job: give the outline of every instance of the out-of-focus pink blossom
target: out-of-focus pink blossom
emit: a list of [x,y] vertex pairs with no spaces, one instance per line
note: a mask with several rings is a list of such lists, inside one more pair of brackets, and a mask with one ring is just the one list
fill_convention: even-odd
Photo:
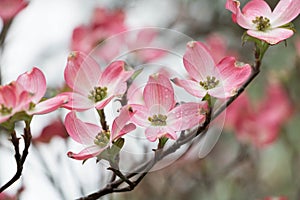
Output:
[[272,197],[266,197],[262,200],[288,200],[288,198],[283,196],[276,197],[274,196]]
[[245,5],[241,12],[240,7],[240,2],[236,0],[227,0],[226,5],[226,9],[230,10],[233,14],[232,15],[233,21],[240,25],[242,27],[247,29],[247,34],[253,37],[257,38],[266,42],[273,45],[278,43],[292,36],[294,32],[290,29],[285,26],[298,16],[300,12],[300,0],[280,0],[274,10],[272,11],[268,4],[263,0],[252,0]]
[[113,62],[102,72],[96,61],[90,56],[80,52],[72,52],[68,58],[67,65],[64,72],[65,80],[68,85],[73,91],[63,94],[69,96],[69,102],[63,106],[66,108],[79,111],[83,111],[95,107],[98,109],[103,109],[114,97],[118,96],[122,96],[125,92],[127,88],[126,82],[131,76],[135,72],[131,71],[125,71],[125,63],[122,61],[117,61]]
[[125,38],[127,47],[130,52],[130,53],[134,52],[135,58],[143,63],[146,63],[160,58],[166,54],[165,50],[154,45],[156,39],[158,35],[157,31],[153,29],[145,28],[147,29],[142,29],[137,32],[137,33],[135,31],[130,33],[136,33],[136,34],[127,34]]
[[84,122],[77,118],[75,112],[71,112],[67,114],[65,121],[65,125],[68,132],[71,138],[77,142],[86,146],[82,151],[78,153],[68,152],[68,156],[74,159],[81,160],[85,160],[97,156],[106,149],[112,146],[114,141],[115,141],[136,128],[135,124],[128,123],[131,118],[134,114],[130,107],[123,107],[120,112],[120,115],[114,119],[111,129],[111,133],[109,130],[105,131],[98,125]]
[[0,193],[0,200],[16,200],[19,198],[16,196],[12,196],[4,193]]
[[55,137],[64,138],[62,139],[68,138],[68,134],[64,125],[62,121],[60,120],[55,120],[50,123],[50,124],[43,128],[43,129],[40,135],[32,140],[34,144],[35,143],[50,143],[53,138]]
[[4,23],[8,21],[14,17],[28,5],[28,1],[26,0],[0,0],[0,17],[4,22]]
[[[125,13],[121,10],[110,11],[104,8],[96,8],[93,14],[90,24],[86,25],[82,25],[74,29],[72,37],[71,48],[74,51],[81,51],[87,54],[89,54],[92,50],[96,50],[98,55],[105,60],[111,60],[119,52],[119,48],[120,38],[116,38],[107,44],[102,42],[108,38],[114,35],[124,31],[127,29],[124,22],[125,18]],[[113,41],[116,41],[116,44],[112,44]]]
[[5,121],[18,112],[25,111],[29,115],[39,114],[43,114],[51,112],[58,108],[68,100],[68,97],[64,95],[54,97],[44,101],[40,101],[46,92],[46,80],[44,74],[39,69],[35,67],[31,71],[23,73],[18,77],[16,81],[4,86],[0,86],[0,106],[1,104],[0,113],[0,123]]
[[244,63],[237,64],[235,57],[226,57],[221,60],[218,64],[215,64],[214,60],[211,53],[204,44],[200,42],[192,41],[187,44],[187,49],[183,59],[184,65],[186,70],[192,79],[190,80],[181,80],[177,78],[174,79],[175,84],[179,86],[184,88],[187,92],[197,97],[202,98],[207,94],[208,94],[217,98],[227,98],[233,96],[236,92],[239,87],[246,81],[249,76],[251,72],[251,66],[248,64],[242,64]]
[[278,137],[278,135],[282,126],[292,114],[292,106],[284,90],[278,83],[268,86],[266,93],[266,98],[255,108],[251,105],[249,100],[246,95],[242,95],[228,108],[227,117],[227,123],[235,132],[238,139],[244,142],[249,142],[253,144],[258,147],[262,147],[266,145],[274,142]]
[[183,130],[191,128],[203,122],[205,118],[203,114],[203,110],[206,104],[204,103],[185,103],[178,106],[175,106],[174,90],[169,79],[163,75],[159,74],[151,75],[143,91],[144,105],[136,104],[131,104],[132,109],[136,112],[132,119],[133,122],[142,127],[146,127],[145,133],[148,140],[154,142],[157,138],[166,137],[173,139],[177,139],[177,133]]
[[228,50],[228,48],[226,40],[222,35],[215,33],[213,33],[208,36],[205,41],[210,51],[210,52],[214,52],[210,55],[213,57],[215,63],[219,63],[224,57],[228,56],[237,57],[239,53]]

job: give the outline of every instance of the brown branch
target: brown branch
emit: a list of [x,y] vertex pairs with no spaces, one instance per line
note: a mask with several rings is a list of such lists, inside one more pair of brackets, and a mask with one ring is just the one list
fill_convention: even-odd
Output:
[[15,159],[17,167],[17,170],[14,176],[5,184],[0,188],[0,193],[1,193],[9,187],[21,177],[23,169],[23,166],[27,157],[29,148],[31,143],[31,137],[32,139],[31,133],[30,126],[26,124],[26,126],[24,129],[24,135],[22,135],[22,136],[24,140],[24,148],[21,156],[21,153],[20,155],[19,142],[20,138],[19,138],[16,136],[16,132],[14,130],[11,134],[11,141],[13,144],[15,152]]

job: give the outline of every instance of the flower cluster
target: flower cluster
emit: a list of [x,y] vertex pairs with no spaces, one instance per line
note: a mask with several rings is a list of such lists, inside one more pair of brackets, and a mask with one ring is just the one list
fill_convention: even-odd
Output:
[[[69,57],[65,71],[65,80],[72,91],[63,94],[69,96],[69,102],[63,106],[66,108],[72,110],[67,116],[65,120],[65,125],[70,136],[76,141],[87,146],[79,153],[68,152],[69,157],[80,160],[85,160],[92,157],[96,157],[100,158],[103,151],[109,151],[116,142],[124,135],[133,130],[138,126],[144,128],[146,137],[149,141],[153,142],[158,139],[167,138],[176,140],[181,132],[192,128],[203,123],[209,106],[204,98],[207,95],[213,98],[227,98],[233,96],[237,90],[247,79],[251,72],[251,67],[247,64],[240,64],[238,65],[234,57],[225,57],[216,65],[210,52],[203,43],[194,41],[187,44],[187,49],[183,59],[183,63],[192,80],[181,80],[177,78],[173,79],[175,84],[183,88],[189,93],[199,98],[197,102],[187,102],[177,103],[175,99],[175,94],[172,82],[166,73],[160,72],[150,75],[146,84],[143,89],[141,101],[135,101],[135,94],[125,97],[130,103],[121,107],[119,115],[113,120],[111,128],[102,122],[101,126],[81,121],[76,115],[75,111],[79,112],[87,110],[92,108],[96,108],[102,121],[105,117],[104,108],[115,98],[120,98],[127,92],[127,82],[135,71],[125,71],[125,63],[122,61],[115,61],[110,64],[102,71],[97,63],[91,56],[78,52],[72,52]],[[123,143],[117,147],[122,148]],[[132,94],[128,90],[128,94]]]

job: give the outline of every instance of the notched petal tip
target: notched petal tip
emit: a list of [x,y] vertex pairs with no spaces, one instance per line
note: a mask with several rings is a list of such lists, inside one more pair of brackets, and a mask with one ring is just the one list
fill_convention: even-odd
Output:
[[75,154],[72,152],[67,152],[67,156],[70,158],[73,158],[74,159],[73,155]]
[[71,51],[73,52],[69,53],[68,57],[68,61],[69,61],[76,58],[78,56],[79,52],[77,51]]
[[195,41],[191,41],[187,43],[187,47],[191,48],[195,47],[195,46],[197,42]]

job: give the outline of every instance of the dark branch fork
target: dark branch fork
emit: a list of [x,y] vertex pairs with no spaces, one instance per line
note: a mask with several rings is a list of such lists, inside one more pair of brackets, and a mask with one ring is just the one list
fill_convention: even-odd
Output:
[[15,131],[12,131],[11,136],[11,141],[14,147],[15,153],[15,159],[17,167],[17,170],[14,176],[5,184],[0,188],[0,193],[2,192],[9,187],[21,177],[23,169],[23,166],[27,157],[29,148],[31,143],[31,139],[32,137],[30,127],[27,123],[26,126],[24,129],[24,134],[22,135],[24,142],[24,148],[22,154],[20,153],[19,144],[20,138],[17,137]]

